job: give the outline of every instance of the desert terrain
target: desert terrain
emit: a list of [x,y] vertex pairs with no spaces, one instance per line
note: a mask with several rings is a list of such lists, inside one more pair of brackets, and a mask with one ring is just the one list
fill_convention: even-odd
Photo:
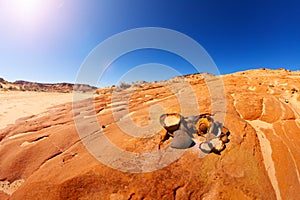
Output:
[[[194,74],[155,83],[145,83],[124,89],[97,89],[97,94],[88,99],[91,95],[81,93],[75,97],[80,101],[72,102],[74,95],[70,93],[15,91],[1,91],[0,96],[0,199],[179,199],[300,199],[300,141],[298,137],[300,130],[300,71],[257,69],[217,77],[207,74]],[[230,132],[229,141],[223,151],[219,154],[214,153],[202,154],[197,145],[183,150],[175,150],[169,147],[172,138],[164,142],[161,149],[158,148],[161,133],[165,131],[158,123],[160,114],[176,112],[186,116],[204,113],[213,113],[216,119],[221,120]]]
[[[73,91],[83,91],[90,93],[94,92],[96,88],[88,85],[77,85],[65,83],[57,84],[45,84],[22,81],[9,82],[0,77],[0,129],[4,128],[10,124],[14,124],[16,119],[20,118],[27,117],[43,113],[48,109],[56,105],[62,104],[73,101]],[[79,92],[78,95],[79,98],[85,98],[85,96],[89,96],[89,94],[85,95],[83,92]]]
[[30,116],[39,114],[45,112],[49,108],[58,104],[63,104],[68,102],[72,102],[72,93],[58,93],[36,92],[28,91],[24,92],[18,91],[0,91],[0,129],[4,128],[10,124],[14,124],[17,119]]

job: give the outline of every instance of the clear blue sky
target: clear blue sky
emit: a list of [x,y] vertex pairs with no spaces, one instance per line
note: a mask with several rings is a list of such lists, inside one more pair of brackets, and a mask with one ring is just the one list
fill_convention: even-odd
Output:
[[[185,34],[192,38],[202,45],[213,59],[222,74],[243,70],[263,67],[276,69],[281,67],[293,70],[300,70],[300,1],[264,1],[254,0],[250,1],[232,0],[223,1],[209,0],[188,1],[136,0],[9,0],[0,0],[0,76],[10,81],[19,80],[18,79],[41,82],[74,82],[80,66],[89,52],[101,42],[113,35],[129,29],[143,27],[162,27],[176,30]],[[125,55],[119,59],[108,69],[101,85],[115,84],[123,74],[134,66],[150,63],[158,63],[175,68],[180,74],[195,73],[194,68],[177,56],[166,52],[153,50],[145,50]],[[158,65],[148,72],[148,80],[153,80],[155,71],[159,69]],[[156,78],[163,79],[176,73],[162,73]],[[132,80],[142,79],[140,75],[131,77]]]

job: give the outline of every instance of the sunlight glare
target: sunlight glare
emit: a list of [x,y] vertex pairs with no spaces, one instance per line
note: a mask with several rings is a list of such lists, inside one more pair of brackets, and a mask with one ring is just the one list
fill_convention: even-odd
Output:
[[28,25],[34,23],[38,21],[42,18],[45,13],[46,10],[49,5],[50,0],[11,0],[10,3],[11,12],[10,14],[14,17],[16,21],[23,23],[24,25]]

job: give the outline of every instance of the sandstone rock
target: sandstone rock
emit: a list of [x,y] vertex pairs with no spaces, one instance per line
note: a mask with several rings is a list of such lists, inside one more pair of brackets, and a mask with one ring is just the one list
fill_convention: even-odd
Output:
[[252,94],[237,94],[234,98],[236,103],[235,104],[236,109],[243,119],[248,120],[254,120],[258,118],[262,115],[263,105],[263,100],[260,96]]
[[275,121],[279,120],[282,114],[282,109],[279,101],[275,98],[264,98],[264,103],[263,101],[264,109],[262,115],[260,119],[263,121],[270,123],[277,122]]
[[[199,199],[299,199],[300,181],[299,177],[300,161],[298,133],[300,133],[297,104],[282,102],[283,97],[294,103],[294,100],[289,87],[298,88],[300,84],[300,76],[288,71],[256,70],[222,76],[226,93],[223,100],[221,94],[213,95],[206,83],[214,83],[218,79],[210,75],[210,80],[206,82],[201,74],[192,75],[160,83],[148,83],[136,89],[138,92],[129,90],[116,92],[108,90],[94,98],[70,104],[56,106],[42,115],[19,119],[16,124],[0,130],[0,181],[12,182],[24,179],[24,183],[11,194],[0,189],[0,199]],[[183,112],[211,113],[214,108],[220,108],[215,114],[216,118],[225,113],[224,125],[230,130],[229,141],[220,155],[212,154],[202,154],[197,145],[185,150],[171,150],[172,137],[158,150],[160,135],[164,130],[159,124],[159,116],[165,112],[178,112],[185,116]],[[182,87],[183,81],[191,82],[192,91]],[[143,172],[148,166],[155,166],[158,170]],[[91,154],[92,150],[102,149],[97,155]],[[226,107],[221,110],[223,101],[226,101]],[[197,96],[197,101],[193,103],[193,95]],[[270,92],[269,84],[275,86],[271,88],[274,92]],[[163,109],[153,108],[159,104]],[[106,160],[109,164],[98,161]],[[127,171],[123,169],[130,169],[134,171]]]

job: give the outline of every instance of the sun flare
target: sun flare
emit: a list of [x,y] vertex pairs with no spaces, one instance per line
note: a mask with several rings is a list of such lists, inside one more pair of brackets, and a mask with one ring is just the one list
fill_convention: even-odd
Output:
[[42,19],[45,14],[47,11],[47,7],[49,7],[49,3],[52,1],[46,0],[9,0],[11,1],[7,1],[6,10],[7,13],[15,22],[24,24],[25,25],[31,25]]
[[43,1],[39,0],[15,0],[15,4],[19,11],[27,12],[29,13],[34,11],[40,7],[43,3]]

